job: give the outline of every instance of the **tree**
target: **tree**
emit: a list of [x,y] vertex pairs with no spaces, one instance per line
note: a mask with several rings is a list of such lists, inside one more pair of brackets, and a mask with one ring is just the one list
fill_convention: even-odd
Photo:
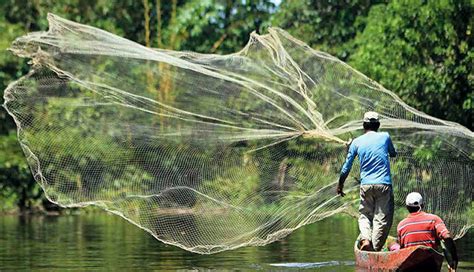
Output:
[[[255,30],[260,30],[271,14],[275,7],[272,1],[267,0],[249,1],[235,1],[195,0],[182,2],[177,0],[171,1],[158,1],[144,0],[145,37],[150,36],[146,44],[150,46],[178,50],[187,50],[206,53],[232,53],[241,49],[248,40],[250,33]],[[156,35],[156,39],[151,38]]]
[[[206,52],[233,52],[242,48],[247,41],[250,33],[261,25],[269,16],[274,5],[270,0],[250,1],[240,1],[236,4],[231,1],[195,1],[169,1],[151,0],[135,1],[131,0],[109,1],[76,0],[44,1],[21,1],[9,0],[0,2],[0,27],[6,30],[0,42],[0,49],[6,49],[15,38],[32,31],[45,31],[48,27],[46,15],[51,12],[68,19],[100,28],[147,46],[179,50],[186,50]],[[42,191],[31,175],[19,144],[16,140],[15,123],[2,107],[0,111],[0,142],[4,148],[0,149],[0,180],[1,198],[7,199],[9,208],[15,205],[19,206],[22,210],[38,204]],[[27,61],[7,52],[0,56],[0,84],[1,94],[3,98],[3,91],[9,83],[27,73],[29,69]],[[167,94],[173,89],[171,83],[159,85],[158,99],[172,99],[172,95]],[[85,158],[98,166],[106,164],[106,159],[98,153],[97,158]],[[71,150],[64,155],[74,160],[81,159],[81,153]],[[63,114],[63,122],[68,122],[67,116],[75,113],[73,108],[57,114]],[[104,144],[99,147],[108,148],[109,144]],[[88,145],[79,140],[78,145]],[[157,87],[150,81],[150,88]],[[60,122],[55,126],[62,126]]]
[[284,1],[272,18],[272,25],[277,26],[286,30],[294,36],[301,39],[313,47],[336,56],[342,60],[346,60],[354,49],[353,40],[358,32],[363,31],[366,23],[365,19],[371,7],[375,4],[386,2],[381,0],[326,0],[322,1],[312,0],[306,0],[304,1]]
[[356,51],[350,58],[350,64],[368,76],[396,93],[405,101],[412,106],[431,115],[461,123],[473,130],[473,112],[474,52],[473,48],[474,44],[473,28],[474,24],[474,7],[467,1],[394,1],[388,4],[379,5],[372,8],[367,19],[367,26],[361,34],[355,39]]

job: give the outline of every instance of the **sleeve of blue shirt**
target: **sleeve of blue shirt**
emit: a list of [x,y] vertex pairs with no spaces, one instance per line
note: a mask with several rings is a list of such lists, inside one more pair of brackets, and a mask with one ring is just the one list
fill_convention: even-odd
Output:
[[350,145],[348,152],[345,163],[344,163],[342,168],[341,171],[341,176],[347,176],[352,168],[353,162],[357,154],[357,148],[354,142]]
[[391,158],[392,157],[396,157],[397,155],[397,153],[395,149],[391,139],[389,135],[387,133],[388,137],[387,141],[388,147],[388,152]]

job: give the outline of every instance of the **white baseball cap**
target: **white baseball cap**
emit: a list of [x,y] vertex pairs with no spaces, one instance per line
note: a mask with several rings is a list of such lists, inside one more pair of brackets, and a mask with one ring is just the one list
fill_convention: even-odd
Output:
[[367,112],[364,115],[363,121],[366,122],[379,122],[379,114],[375,112],[371,111]]
[[412,192],[408,194],[406,198],[406,205],[409,206],[421,206],[423,203],[423,199],[420,193],[416,192]]

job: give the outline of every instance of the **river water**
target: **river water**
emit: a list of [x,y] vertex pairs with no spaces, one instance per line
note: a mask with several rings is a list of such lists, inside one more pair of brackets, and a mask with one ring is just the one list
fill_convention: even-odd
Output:
[[[205,270],[209,269],[264,270],[281,271],[305,269],[312,271],[354,271],[353,242],[358,233],[356,220],[345,216],[334,217],[303,227],[282,240],[263,247],[248,247],[211,255],[200,255],[188,252],[173,246],[166,245],[156,240],[150,235],[118,217],[104,213],[59,216],[0,216],[0,270],[78,271],[127,270],[152,270],[156,271],[177,270]],[[471,230],[465,237],[457,241],[460,257],[462,261],[459,271],[474,270],[474,231]]]

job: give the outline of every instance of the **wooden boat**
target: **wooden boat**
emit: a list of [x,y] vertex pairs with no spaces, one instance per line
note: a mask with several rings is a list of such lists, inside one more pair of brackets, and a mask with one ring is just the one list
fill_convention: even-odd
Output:
[[416,246],[393,251],[384,252],[362,251],[358,248],[359,241],[356,241],[354,248],[356,263],[356,271],[421,271],[440,271],[444,258],[443,254],[430,247],[422,246]]

